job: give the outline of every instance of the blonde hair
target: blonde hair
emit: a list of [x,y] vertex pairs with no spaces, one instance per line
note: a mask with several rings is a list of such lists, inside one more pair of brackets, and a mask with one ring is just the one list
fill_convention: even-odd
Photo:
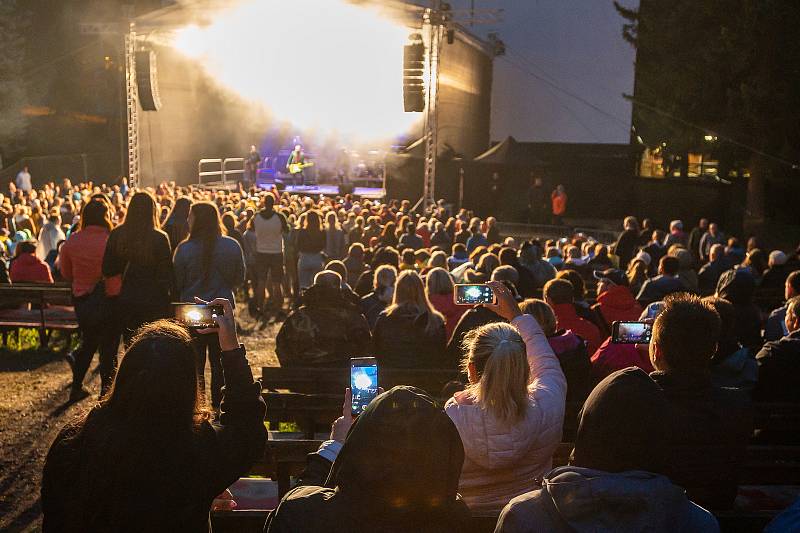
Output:
[[450,273],[441,267],[437,267],[429,270],[426,280],[426,285],[427,293],[429,296],[433,294],[452,294],[454,285]]
[[557,322],[553,309],[544,300],[533,298],[525,300],[520,306],[523,313],[532,315],[540,325],[546,337],[552,336],[556,332]]
[[464,338],[463,345],[466,355],[462,362],[462,367],[467,373],[469,365],[473,364],[479,377],[478,381],[468,386],[466,390],[480,405],[502,423],[513,424],[523,418],[528,404],[528,388],[531,379],[525,344],[516,328],[506,323],[491,323],[472,330]]
[[415,310],[418,316],[426,314],[428,318],[425,330],[426,334],[434,334],[436,330],[444,325],[444,319],[442,315],[434,309],[427,297],[422,280],[415,270],[405,270],[398,276],[395,287],[392,304],[386,310],[386,315],[390,316],[401,308]]

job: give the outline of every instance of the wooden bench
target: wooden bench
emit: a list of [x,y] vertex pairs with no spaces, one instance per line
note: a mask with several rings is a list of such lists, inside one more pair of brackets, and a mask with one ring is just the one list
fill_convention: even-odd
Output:
[[[316,394],[342,394],[345,388],[350,385],[350,379],[349,368],[281,367],[262,367],[262,386],[269,391],[286,390],[297,393]],[[450,381],[461,381],[460,371],[448,369],[407,369],[385,368],[379,367],[379,385],[387,390],[398,385],[411,385],[424,390],[435,397],[439,397],[443,389]]]
[[78,324],[72,303],[71,286],[63,284],[46,285],[42,284],[21,284],[0,285],[0,302],[3,307],[0,311],[0,329],[3,335],[3,343],[7,345],[9,331],[22,328],[32,328],[37,330],[42,348],[48,348],[51,331],[56,330],[74,332],[78,331]]

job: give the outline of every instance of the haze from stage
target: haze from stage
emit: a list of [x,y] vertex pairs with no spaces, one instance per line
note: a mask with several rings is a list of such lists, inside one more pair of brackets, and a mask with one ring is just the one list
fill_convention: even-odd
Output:
[[334,135],[349,143],[388,141],[409,131],[420,118],[420,113],[404,113],[402,93],[402,55],[410,30],[377,11],[338,0],[254,0],[234,4],[215,14],[208,25],[192,25],[176,30],[172,36],[171,45],[186,56],[197,61],[211,78],[223,86],[281,121],[288,121],[299,130],[319,136]]

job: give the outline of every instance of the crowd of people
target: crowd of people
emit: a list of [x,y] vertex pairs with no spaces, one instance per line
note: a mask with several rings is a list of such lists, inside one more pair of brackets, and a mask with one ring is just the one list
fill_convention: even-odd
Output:
[[[798,402],[800,367],[800,259],[798,252],[766,251],[755,236],[743,244],[704,218],[688,233],[677,219],[664,232],[652,221],[627,217],[616,242],[602,242],[580,233],[549,240],[504,238],[494,217],[482,219],[440,203],[417,215],[408,201],[377,202],[346,196],[315,199],[271,191],[214,192],[164,183],[151,190],[131,190],[124,181],[112,186],[64,182],[26,190],[11,185],[8,195],[0,195],[0,240],[3,283],[70,281],[82,337],[80,347],[67,358],[73,373],[72,400],[88,396],[82,384],[95,352],[100,351],[101,400],[86,416],[63,430],[48,456],[42,490],[46,530],[153,529],[152,524],[202,524],[214,496],[247,470],[264,445],[263,406],[233,323],[236,299],[262,324],[280,323],[275,349],[281,366],[344,367],[352,357],[373,355],[384,368],[448,368],[464,373],[464,389],[451,393],[442,410],[430,395],[412,387],[397,387],[382,394],[354,421],[348,398],[327,442],[311,457],[301,485],[286,495],[265,525],[267,531],[350,531],[455,531],[475,511],[499,512],[498,532],[594,530],[615,524],[625,530],[713,531],[718,526],[710,511],[731,509],[737,492],[737,474],[753,432],[753,400]],[[170,301],[215,301],[227,307],[218,329],[189,330],[170,321]],[[583,404],[570,465],[552,469],[568,401]],[[492,305],[457,306],[452,299],[455,283],[488,283],[497,299]],[[650,321],[652,341],[645,345],[612,343],[614,321]],[[162,480],[175,499],[159,504],[138,498]],[[205,411],[205,360],[211,365],[210,414]],[[120,339],[125,353],[117,364]]]

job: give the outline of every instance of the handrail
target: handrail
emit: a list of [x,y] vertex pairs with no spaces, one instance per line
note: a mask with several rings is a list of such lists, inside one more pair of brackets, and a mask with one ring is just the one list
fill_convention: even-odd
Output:
[[[198,165],[198,184],[202,184],[203,182],[202,178],[205,176],[217,176],[222,178],[223,164],[223,160],[216,158],[205,158],[199,160]],[[202,171],[205,165],[213,165],[219,165],[219,170]]]

